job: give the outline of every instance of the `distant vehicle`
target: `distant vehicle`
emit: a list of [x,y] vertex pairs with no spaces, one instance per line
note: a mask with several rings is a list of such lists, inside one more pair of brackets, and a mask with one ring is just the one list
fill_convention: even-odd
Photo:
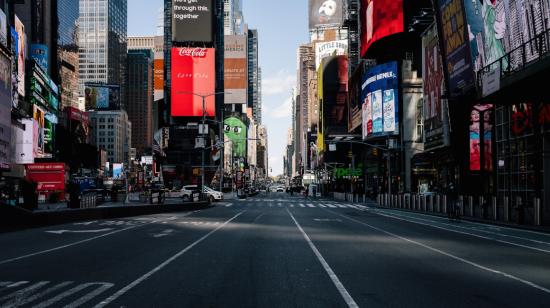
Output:
[[[181,197],[184,202],[194,201],[198,201],[200,194],[200,190],[198,185],[184,185],[181,190]],[[217,191],[207,186],[204,186],[204,192],[207,196],[207,197],[210,202],[219,201],[223,200],[224,196],[222,192]]]
[[285,190],[283,186],[277,186],[276,191],[277,192],[284,192]]

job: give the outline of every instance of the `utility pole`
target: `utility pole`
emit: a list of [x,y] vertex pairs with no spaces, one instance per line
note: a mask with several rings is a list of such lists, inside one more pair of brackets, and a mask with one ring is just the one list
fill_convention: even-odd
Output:
[[[201,157],[202,155],[201,164],[201,189],[203,194],[205,190],[204,186],[205,178],[205,155],[204,151],[205,149],[204,144],[205,146],[205,140],[203,140],[203,146],[201,150]],[[202,130],[204,130],[206,118],[205,102],[206,96],[202,96]],[[204,134],[201,138],[205,138]],[[201,132],[204,133],[204,131]]]

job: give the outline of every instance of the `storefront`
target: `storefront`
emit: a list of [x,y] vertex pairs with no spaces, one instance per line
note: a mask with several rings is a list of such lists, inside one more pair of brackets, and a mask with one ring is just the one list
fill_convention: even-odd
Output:
[[[500,106],[496,108],[496,150],[497,178],[497,194],[500,200],[508,199],[513,209],[524,209],[525,223],[531,223],[534,216],[534,205],[536,198],[541,198],[543,223],[550,223],[550,207],[546,205],[550,200],[550,178],[543,175],[550,174],[550,104],[528,102],[509,106]],[[518,210],[512,212],[512,219],[516,217]]]

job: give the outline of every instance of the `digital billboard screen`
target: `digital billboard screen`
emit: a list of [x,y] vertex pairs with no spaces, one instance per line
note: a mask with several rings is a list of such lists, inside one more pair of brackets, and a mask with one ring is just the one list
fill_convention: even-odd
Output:
[[323,125],[326,130],[325,134],[347,132],[348,128],[348,113],[347,109],[348,105],[348,60],[347,56],[336,56],[324,59],[323,63],[324,66],[322,72],[323,76],[322,87],[322,109]]
[[213,4],[213,0],[172,0],[172,41],[177,42],[201,42],[208,43],[213,41],[213,12],[214,8]]
[[171,99],[171,116],[176,117],[203,116],[202,98],[198,95],[210,95],[205,98],[205,107],[207,116],[215,116],[215,96],[211,94],[215,92],[215,48],[192,48],[184,47],[182,48],[172,48],[171,53],[172,65],[171,78],[172,76]]
[[395,34],[400,33],[404,31],[403,0],[362,0],[361,11],[360,9],[361,29],[361,55],[365,56],[365,54],[373,43],[382,38]]
[[363,76],[363,83],[361,87],[362,99],[363,104],[362,108],[363,124],[363,139],[374,137],[400,134],[398,128],[399,119],[398,112],[399,96],[398,63],[394,61],[388,63],[382,64],[369,69]]
[[26,47],[27,42],[26,39],[25,28],[23,24],[17,16],[15,16],[15,29],[17,36],[17,77],[18,82],[17,86],[18,92],[21,96],[25,96],[25,64],[27,45]]
[[0,53],[0,169],[4,169],[9,168],[9,164],[11,155],[11,151],[10,147],[11,141],[11,112],[12,106],[11,102],[12,92],[11,63],[10,59],[2,53]]
[[343,23],[343,12],[344,11],[343,4],[344,6],[343,0],[309,0],[309,28],[313,29],[318,27],[339,26]]
[[86,110],[115,110],[120,109],[120,87],[115,85],[99,85],[85,84],[85,102]]
[[224,88],[226,92],[224,102],[227,104],[245,104],[247,101],[247,85],[248,81],[247,60],[247,38],[243,35],[226,35],[224,39]]

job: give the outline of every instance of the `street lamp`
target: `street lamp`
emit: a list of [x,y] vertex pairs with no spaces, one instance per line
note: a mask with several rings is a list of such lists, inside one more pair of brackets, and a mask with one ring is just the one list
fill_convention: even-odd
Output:
[[[206,120],[206,105],[205,101],[207,97],[213,96],[221,94],[232,94],[229,92],[216,92],[208,94],[200,94],[192,92],[178,92],[178,94],[188,94],[203,98],[202,99],[202,119],[201,124],[203,128],[204,128]],[[201,151],[201,188],[204,193],[205,177],[205,152],[204,154],[205,147],[203,147]]]

